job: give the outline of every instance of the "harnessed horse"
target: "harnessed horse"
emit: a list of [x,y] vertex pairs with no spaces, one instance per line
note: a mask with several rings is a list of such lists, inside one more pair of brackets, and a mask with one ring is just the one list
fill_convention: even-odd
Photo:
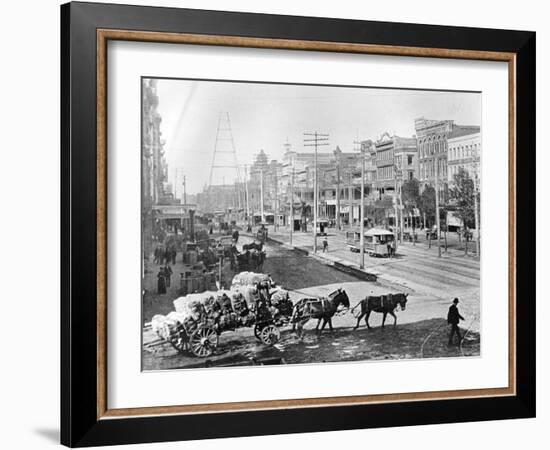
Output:
[[388,314],[392,315],[394,318],[394,326],[396,326],[397,318],[394,312],[397,306],[400,306],[401,310],[405,310],[408,294],[400,293],[395,294],[391,294],[379,296],[368,296],[357,304],[352,310],[353,311],[359,306],[361,306],[361,311],[357,317],[357,323],[353,330],[358,328],[361,320],[364,316],[366,325],[370,330],[370,326],[368,320],[371,312],[373,311],[383,313],[382,328],[384,327],[386,318]]
[[319,332],[319,327],[322,320],[321,332],[328,323],[331,332],[333,331],[332,318],[337,311],[340,304],[349,309],[350,304],[349,297],[343,289],[340,288],[328,295],[328,298],[305,298],[298,301],[294,306],[291,321],[293,324],[293,331],[298,327],[298,335],[303,337],[303,326],[311,319],[317,319],[316,332]]

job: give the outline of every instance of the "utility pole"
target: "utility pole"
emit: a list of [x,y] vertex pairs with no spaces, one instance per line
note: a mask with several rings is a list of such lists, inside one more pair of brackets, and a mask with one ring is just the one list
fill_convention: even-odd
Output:
[[250,221],[250,217],[249,200],[248,181],[248,176],[247,167],[245,164],[245,192],[246,208],[246,212],[247,222],[249,225]]
[[352,168],[350,168],[349,175],[348,197],[349,205],[348,219],[349,223],[349,227],[350,231],[353,227],[353,223],[352,225],[353,219],[353,189],[352,185],[353,177]]
[[184,205],[187,204],[186,187],[186,175],[183,175],[183,180],[182,184],[183,188],[183,193]]
[[438,246],[438,257],[441,257],[441,253],[440,224],[439,198],[439,183],[438,179],[439,173],[439,159],[437,154],[434,159],[435,165],[435,197],[436,219],[437,236]]
[[397,172],[397,167],[395,163],[395,155],[394,157],[393,171],[394,177],[394,193],[392,198],[392,202],[394,209],[394,239],[396,245],[399,237],[398,235],[399,233],[395,231],[398,229],[399,222],[398,217],[398,210],[397,197],[398,193]]
[[360,217],[360,268],[363,269],[364,268],[365,256],[364,227],[365,215],[364,211],[365,189],[365,152],[361,145],[360,141],[357,140],[353,142],[356,147],[356,151],[358,151],[361,159],[361,194]]
[[402,191],[402,169],[399,168],[397,164],[394,163],[394,178],[395,182],[394,186],[395,192],[394,198],[395,212],[395,228],[399,228],[399,236],[395,236],[395,237],[397,243],[397,237],[399,238],[399,242],[402,243],[403,241],[403,214]]
[[261,167],[260,170],[260,208],[261,220],[263,224],[265,222],[264,207],[264,196],[263,175],[263,167]]
[[364,193],[365,187],[364,183],[365,171],[365,162],[364,153],[360,147],[361,161],[361,200],[360,221],[361,219],[360,228],[360,250],[361,254],[360,261],[360,268],[362,269],[364,268],[365,254],[364,227],[364,222],[365,218],[364,209]]
[[290,245],[292,245],[293,238],[294,218],[293,198],[294,194],[294,167],[292,168],[291,177],[290,199]]
[[403,177],[403,173],[401,170],[401,175],[399,179],[399,197],[400,219],[400,241],[402,244],[403,240],[403,236],[404,228],[403,218],[404,210],[402,196]]
[[336,225],[338,230],[340,230],[340,198],[340,159],[338,158],[336,170],[337,177],[336,184],[337,182],[336,199]]
[[477,258],[480,258],[480,225],[478,207],[479,207],[478,202],[478,165],[477,160],[478,156],[477,151],[477,146],[475,149],[475,154],[473,155],[474,159],[474,208],[475,208],[474,212],[476,232],[476,252]]
[[316,253],[317,251],[317,232],[318,210],[318,180],[317,173],[318,165],[317,161],[318,147],[323,146],[329,145],[328,140],[329,134],[321,134],[317,132],[313,133],[304,133],[305,138],[304,141],[304,147],[312,146],[315,148],[314,161],[314,203],[313,246],[313,252]]
[[279,213],[279,207],[278,188],[278,184],[277,173],[276,171],[274,176],[275,184],[275,205],[274,226],[274,230],[277,231],[278,227],[278,222],[279,216],[278,211]]
[[396,167],[394,163],[394,170],[395,174],[394,179],[394,193],[393,197],[394,215],[394,241],[396,246],[395,250],[397,254],[397,244],[399,236],[398,227],[398,211],[397,192],[398,186],[397,182]]

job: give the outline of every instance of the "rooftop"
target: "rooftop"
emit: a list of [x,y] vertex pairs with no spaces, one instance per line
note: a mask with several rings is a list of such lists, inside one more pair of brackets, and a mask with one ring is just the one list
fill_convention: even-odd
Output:
[[449,134],[448,139],[456,138],[459,137],[467,135],[475,134],[480,132],[480,127],[478,126],[469,126],[455,125],[453,128],[452,132]]

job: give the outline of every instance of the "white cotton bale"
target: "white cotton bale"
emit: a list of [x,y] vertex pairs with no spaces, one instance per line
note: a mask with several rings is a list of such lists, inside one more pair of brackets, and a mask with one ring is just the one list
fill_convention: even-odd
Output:
[[176,332],[181,322],[182,318],[178,316],[176,312],[170,312],[167,316],[161,315],[155,315],[152,319],[151,323],[153,331],[161,338],[168,341],[177,334]]
[[247,286],[256,285],[257,283],[268,282],[272,283],[271,277],[267,274],[251,272],[244,271],[234,276],[232,282],[232,286]]

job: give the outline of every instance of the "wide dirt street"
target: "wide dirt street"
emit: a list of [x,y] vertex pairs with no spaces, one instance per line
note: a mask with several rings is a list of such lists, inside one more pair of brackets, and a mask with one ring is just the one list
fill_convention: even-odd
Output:
[[[398,258],[391,260],[365,257],[370,264],[366,269],[384,273],[379,282],[370,282],[354,275],[354,271],[344,272],[333,267],[331,259],[341,259],[340,255],[357,259],[358,255],[344,248],[338,250],[332,245],[328,254],[312,257],[305,252],[272,242],[265,247],[268,255],[263,270],[289,291],[293,302],[307,296],[325,296],[338,288],[344,288],[353,306],[365,296],[402,292],[409,293],[406,311],[396,310],[398,325],[394,329],[392,316],[388,316],[385,329],[381,328],[382,314],[372,313],[370,319],[371,330],[367,330],[364,322],[354,331],[356,321],[351,311],[333,318],[334,334],[326,330],[318,336],[314,329],[316,321],[307,322],[305,337],[299,340],[290,328],[283,328],[280,342],[272,347],[265,346],[255,339],[251,327],[222,333],[218,347],[212,356],[205,359],[178,353],[168,344],[161,344],[153,331],[144,331],[143,366],[144,370],[237,365],[327,362],[349,360],[420,358],[474,356],[480,353],[479,326],[479,299],[477,295],[474,266],[470,267],[470,260],[456,256],[455,261],[448,256],[437,261],[420,254],[400,248]],[[466,320],[461,325],[467,336],[462,346],[447,346],[446,310],[457,291],[461,300],[459,307]],[[165,314],[173,309],[172,302],[177,296],[175,282],[166,295],[149,295],[144,306],[144,322],[149,321],[153,314]],[[154,290],[155,270],[148,274],[147,285]],[[431,268],[437,272],[422,282],[422,278]],[[179,279],[178,264],[175,265],[173,280]],[[442,271],[448,272],[443,280],[435,284]],[[243,236],[239,241],[239,246],[251,239]],[[331,244],[337,240],[329,236]],[[272,232],[271,237],[278,239],[276,234]]]

